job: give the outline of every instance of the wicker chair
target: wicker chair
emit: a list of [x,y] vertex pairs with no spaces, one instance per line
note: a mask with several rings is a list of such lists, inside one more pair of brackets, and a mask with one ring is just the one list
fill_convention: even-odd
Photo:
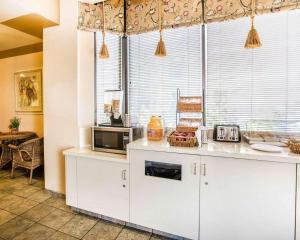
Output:
[[44,160],[43,143],[43,138],[37,138],[30,140],[23,143],[18,146],[13,145],[9,145],[9,148],[12,149],[13,153],[13,157],[11,175],[12,179],[14,176],[14,169],[18,167],[26,168],[26,169],[30,170],[30,176],[29,185],[30,183],[31,185],[32,181],[33,170],[42,165],[43,165]]
[[10,148],[8,148],[7,144],[1,143],[0,144],[0,169],[1,169],[8,163],[12,161],[12,152]]

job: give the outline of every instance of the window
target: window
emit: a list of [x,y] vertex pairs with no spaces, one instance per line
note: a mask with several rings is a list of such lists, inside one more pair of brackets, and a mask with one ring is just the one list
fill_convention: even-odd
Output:
[[107,90],[120,90],[121,86],[121,65],[122,67],[121,61],[122,57],[121,56],[121,37],[113,34],[106,33],[106,42],[108,49],[110,57],[104,60],[99,58],[99,53],[102,43],[102,35],[99,31],[96,34],[96,110],[96,119],[97,123],[102,123],[106,121],[106,117],[104,113],[104,92]]
[[207,78],[207,114],[208,126],[212,127],[215,123],[237,123],[245,130],[296,131],[300,132],[300,16],[300,11],[294,11],[258,16],[255,23],[263,44],[263,48],[252,50],[243,48],[250,26],[250,20],[246,18],[228,22],[209,24],[207,28],[207,65],[208,69]]
[[202,66],[201,43],[201,26],[194,26],[194,27],[174,29],[164,31],[163,36],[165,43],[167,52],[167,56],[163,58],[156,57],[154,54],[159,38],[159,32],[153,32],[129,37],[129,106],[130,114],[135,117],[137,122],[146,125],[152,114],[163,116],[166,126],[175,126],[176,122],[176,110],[177,88],[181,89],[182,95],[202,95]]

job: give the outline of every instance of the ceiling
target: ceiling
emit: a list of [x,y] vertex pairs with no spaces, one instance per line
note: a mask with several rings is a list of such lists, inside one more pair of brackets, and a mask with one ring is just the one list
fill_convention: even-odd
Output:
[[44,1],[36,0],[1,0],[0,9],[0,57],[4,52],[6,56],[8,51],[14,51],[20,49],[24,50],[24,48],[34,46],[38,44],[42,44],[43,39],[43,28],[54,26],[59,23],[59,0],[42,0]]
[[0,51],[2,51],[20,47],[34,44],[42,42],[42,39],[23,32],[7,26],[0,24]]

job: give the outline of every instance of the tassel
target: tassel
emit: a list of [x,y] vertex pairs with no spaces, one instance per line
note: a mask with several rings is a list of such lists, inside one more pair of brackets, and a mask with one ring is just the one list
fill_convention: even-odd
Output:
[[105,43],[105,16],[104,5],[104,1],[102,4],[102,12],[103,22],[102,35],[103,39],[101,48],[99,54],[100,59],[105,59],[109,58],[109,54],[107,45]]
[[259,35],[257,31],[254,26],[254,16],[252,16],[251,19],[252,23],[251,26],[251,30],[249,31],[247,39],[245,44],[245,48],[249,49],[260,48],[262,45]]
[[166,55],[166,49],[165,44],[163,40],[162,33],[162,16],[161,7],[161,3],[160,1],[162,0],[158,0],[157,2],[158,10],[159,25],[160,39],[157,46],[155,54],[155,56],[161,57],[165,57]]
[[107,46],[105,43],[104,37],[103,36],[103,41],[100,52],[99,56],[101,59],[105,59],[109,58],[109,54]]
[[165,44],[162,37],[162,32],[160,32],[160,41],[159,41],[156,49],[155,56],[161,57],[165,57],[166,55],[166,51]]

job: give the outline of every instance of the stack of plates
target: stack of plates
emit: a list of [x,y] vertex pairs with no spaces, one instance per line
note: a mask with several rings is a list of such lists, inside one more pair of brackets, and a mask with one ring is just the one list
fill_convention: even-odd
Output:
[[260,151],[269,152],[282,152],[282,148],[277,146],[265,144],[252,144],[251,147],[252,149]]

